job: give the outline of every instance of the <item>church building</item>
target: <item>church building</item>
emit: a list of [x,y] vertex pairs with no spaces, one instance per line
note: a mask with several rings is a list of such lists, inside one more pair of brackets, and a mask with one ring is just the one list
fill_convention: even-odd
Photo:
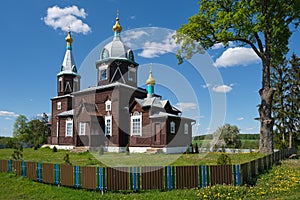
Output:
[[77,70],[72,53],[72,44],[73,40],[69,30],[66,40],[66,51],[60,71],[57,75],[57,96],[52,98],[51,131],[51,135],[48,139],[49,144],[58,148],[72,149],[81,146],[93,149],[98,149],[101,145],[106,151],[115,152],[124,152],[128,144],[131,152],[145,152],[159,149],[164,152],[169,153],[175,153],[184,152],[187,145],[190,145],[192,141],[192,126],[196,120],[186,118],[181,116],[181,111],[171,105],[168,100],[163,100],[162,97],[154,92],[156,82],[153,76],[151,66],[150,67],[149,78],[145,81],[148,88],[141,88],[137,86],[138,64],[135,60],[133,51],[121,41],[121,35],[122,27],[117,16],[115,25],[113,27],[114,35],[113,40],[104,47],[95,63],[97,71],[97,86],[87,88],[80,91],[80,82],[81,78]]

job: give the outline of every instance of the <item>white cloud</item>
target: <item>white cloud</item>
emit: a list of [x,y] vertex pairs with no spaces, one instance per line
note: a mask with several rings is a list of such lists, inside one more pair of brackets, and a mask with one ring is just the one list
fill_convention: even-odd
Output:
[[232,87],[231,86],[223,85],[219,85],[221,86],[216,86],[212,88],[214,92],[222,93],[226,93],[231,91],[232,89]]
[[244,120],[244,117],[240,117],[236,119],[239,121]]
[[229,48],[225,51],[222,54],[219,58],[217,58],[214,64],[217,67],[225,67],[238,66],[240,65],[245,66],[251,64],[258,63],[260,60],[258,56],[256,54],[252,49],[253,48],[238,47],[234,47],[236,48]]
[[130,16],[130,19],[134,20],[135,18],[136,20],[136,16],[132,15],[134,16]]
[[181,111],[196,110],[198,106],[197,105],[196,103],[190,102],[179,102],[176,104],[176,108],[177,106]]
[[[210,48],[214,50],[219,49],[224,47],[224,44],[222,42],[214,44],[214,45]],[[234,47],[235,46],[234,43],[235,42],[229,41],[228,44],[229,47]]]
[[59,28],[64,31],[68,31],[68,27],[71,26],[72,33],[73,32],[87,34],[92,31],[88,24],[84,23],[81,19],[85,19],[87,15],[87,14],[83,8],[79,9],[77,6],[73,5],[73,6],[63,8],[57,7],[59,6],[54,6],[47,9],[47,13],[46,17],[42,18],[45,24],[55,29],[55,30]]
[[142,38],[144,36],[150,35],[148,33],[142,30],[134,31],[135,30],[131,30],[124,32],[124,33],[122,37],[122,41],[127,45],[131,47],[132,45],[132,40],[136,40]]
[[12,120],[12,118],[8,117],[6,117],[5,120]]
[[[40,113],[35,116],[39,117],[43,117],[44,113]],[[49,119],[51,117],[51,113],[45,113],[48,117]]]
[[208,88],[212,86],[212,84],[208,83],[206,84],[201,86],[204,88]]
[[19,115],[13,112],[5,111],[0,111],[0,116],[5,117],[15,117],[19,116]]
[[138,55],[145,58],[151,58],[158,57],[169,52],[174,52],[175,49],[179,47],[178,46],[175,42],[175,41],[172,37],[173,33],[170,33],[161,43],[159,42],[148,42],[150,41],[145,42],[144,46],[143,47],[143,51],[140,53]]

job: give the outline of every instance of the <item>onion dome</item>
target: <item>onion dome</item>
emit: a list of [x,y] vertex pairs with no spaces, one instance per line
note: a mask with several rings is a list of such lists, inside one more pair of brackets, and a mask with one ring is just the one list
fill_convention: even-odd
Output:
[[155,84],[155,80],[152,76],[152,70],[150,70],[148,79],[146,80],[146,84],[149,85],[154,86]]

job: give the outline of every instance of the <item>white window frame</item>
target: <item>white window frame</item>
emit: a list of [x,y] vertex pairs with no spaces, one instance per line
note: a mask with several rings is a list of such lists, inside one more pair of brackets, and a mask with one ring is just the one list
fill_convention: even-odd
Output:
[[[108,78],[108,66],[102,66],[98,68],[99,72],[99,80],[102,81],[109,79]],[[104,71],[105,69],[106,73],[105,79],[102,79],[102,71]]]
[[61,102],[57,102],[57,110],[61,110]]
[[170,124],[170,132],[171,134],[175,134],[176,132],[176,125],[174,121],[171,121]]
[[189,134],[189,126],[186,122],[184,125],[184,134]]
[[[112,136],[112,117],[110,114],[109,116],[105,116],[105,135],[108,136]],[[109,120],[109,124],[108,122]]]
[[[130,124],[131,122],[131,136],[142,136],[142,114],[137,112],[135,112],[131,117]],[[139,129],[134,128],[134,122],[135,120],[139,120],[139,126],[137,128]],[[135,130],[140,130],[138,131]]]
[[105,103],[106,112],[107,111],[111,111],[112,107],[111,106],[112,103],[111,100],[107,100]]
[[[73,120],[71,119],[67,119],[66,122],[65,133],[65,137],[73,137]],[[68,134],[68,125],[71,125],[71,134]]]
[[56,136],[58,139],[59,135],[59,122],[57,120],[56,125]]
[[79,135],[86,135],[86,127],[87,123],[85,122],[80,122],[79,125]]

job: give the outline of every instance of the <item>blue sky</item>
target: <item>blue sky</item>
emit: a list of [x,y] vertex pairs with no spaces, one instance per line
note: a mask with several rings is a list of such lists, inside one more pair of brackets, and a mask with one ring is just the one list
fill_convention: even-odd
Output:
[[[132,46],[135,38],[143,39],[143,33],[154,27],[160,30],[166,29],[160,36],[158,41],[147,41],[135,51],[136,61],[140,64],[139,77],[140,86],[144,87],[144,80],[148,75],[149,63],[153,63],[153,73],[157,83],[156,92],[162,95],[164,99],[169,99],[176,106],[182,109],[185,116],[196,118],[198,121],[195,127],[195,133],[200,134],[213,131],[215,127],[210,125],[215,121],[212,116],[221,114],[224,120],[218,120],[217,126],[224,122],[236,125],[240,128],[242,133],[257,133],[259,129],[259,123],[253,119],[258,116],[257,107],[260,101],[258,93],[261,81],[261,63],[249,48],[237,48],[233,42],[226,50],[220,44],[215,46],[204,55],[200,55],[194,64],[186,62],[182,66],[178,66],[174,53],[177,47],[170,39],[170,33],[186,23],[188,18],[198,12],[198,1],[160,0],[145,1],[131,0],[126,1],[116,0],[86,1],[46,1],[32,0],[22,1],[13,0],[1,2],[2,8],[0,15],[1,33],[0,42],[0,85],[0,136],[11,136],[14,122],[17,116],[21,114],[31,119],[44,112],[51,113],[51,105],[50,98],[56,96],[56,76],[59,71],[65,51],[65,40],[66,32],[69,21],[72,21],[71,25],[73,40],[73,54],[79,73],[95,69],[94,65],[84,65],[84,60],[94,51],[100,51],[104,41],[109,41],[113,33],[111,28],[115,21],[117,8],[120,13],[120,22],[123,27],[123,39]],[[223,82],[207,81],[207,77],[203,77],[194,70],[204,65],[214,65],[207,69],[219,74]],[[300,36],[299,31],[294,33],[290,41],[290,51],[300,55]],[[184,84],[191,85],[193,95],[186,94],[186,88]],[[212,98],[223,101],[212,108],[213,102]],[[219,107],[221,103],[225,105],[226,112]],[[176,80],[168,72],[175,72]],[[54,14],[60,17],[53,19]]]

